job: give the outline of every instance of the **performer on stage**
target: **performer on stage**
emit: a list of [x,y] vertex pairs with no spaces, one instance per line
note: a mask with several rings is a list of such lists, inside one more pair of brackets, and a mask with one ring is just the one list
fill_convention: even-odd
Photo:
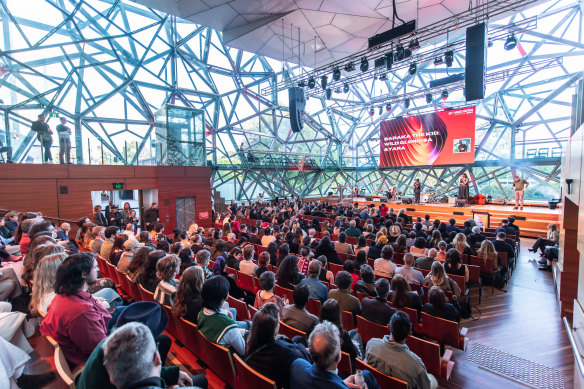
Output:
[[394,184],[392,184],[389,189],[387,193],[388,202],[389,201],[394,201],[394,200],[396,193],[396,185]]
[[469,197],[469,179],[466,174],[467,173],[463,173],[459,181],[459,188],[458,199],[460,200],[464,200],[468,201]]
[[419,181],[419,179],[415,179],[414,186],[414,203],[418,204],[420,203],[421,185]]
[[524,197],[524,192],[525,188],[527,188],[529,184],[526,180],[522,179],[518,176],[514,176],[513,186],[515,197],[515,207],[512,209],[518,209],[522,210],[524,205],[523,199]]
[[355,185],[354,190],[355,197],[356,196],[360,195],[359,194],[359,189],[358,185]]

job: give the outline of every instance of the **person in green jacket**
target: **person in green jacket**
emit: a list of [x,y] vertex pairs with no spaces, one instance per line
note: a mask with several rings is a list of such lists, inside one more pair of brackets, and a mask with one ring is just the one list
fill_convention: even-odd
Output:
[[[155,339],[159,338],[166,327],[169,319],[167,314],[158,303],[142,301],[133,303],[125,307],[118,307],[108,326],[108,333],[110,334],[123,325],[130,322],[138,322],[144,324],[151,330],[152,334]],[[76,384],[76,389],[91,389],[95,388],[106,389],[117,389],[110,381],[109,375],[104,365],[104,352],[102,347],[107,338],[99,343],[90,355]],[[184,386],[188,386],[192,385],[192,379],[184,372],[180,371],[179,366],[164,366],[163,362],[160,376],[166,385],[171,386],[175,385]]]

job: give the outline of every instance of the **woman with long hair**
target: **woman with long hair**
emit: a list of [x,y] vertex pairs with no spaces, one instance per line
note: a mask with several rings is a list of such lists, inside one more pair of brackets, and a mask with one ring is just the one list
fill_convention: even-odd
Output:
[[261,374],[276,382],[276,387],[288,389],[290,384],[290,370],[289,365],[291,360],[301,358],[310,361],[311,359],[305,345],[295,337],[294,340],[298,340],[298,343],[284,337],[277,337],[279,329],[279,320],[280,312],[278,306],[273,303],[267,303],[261,307],[254,316],[246,344],[245,361],[248,365]]
[[364,235],[360,235],[357,240],[357,244],[355,247],[354,252],[357,253],[362,250],[367,254],[369,247],[367,244],[367,243],[366,239]]
[[441,288],[444,292],[452,292],[456,297],[460,297],[461,291],[457,284],[451,280],[447,275],[443,266],[441,262],[435,261],[432,265],[431,270],[424,280],[423,285],[429,287],[433,286],[437,286]]
[[342,263],[337,253],[334,249],[328,236],[324,236],[320,241],[315,251],[315,257],[322,255],[326,256],[329,263],[337,264],[341,265]]
[[439,243],[442,239],[442,237],[440,233],[437,229],[433,230],[431,236],[428,238],[427,249],[434,248],[438,249],[438,245]]
[[126,273],[130,279],[134,282],[136,282],[138,277],[143,269],[143,263],[147,260],[149,253],[153,251],[153,247],[145,246],[137,250],[129,264],[128,269]]
[[401,274],[397,274],[392,278],[391,285],[391,291],[388,300],[392,302],[393,306],[397,309],[406,307],[408,308],[415,309],[418,313],[418,319],[421,320],[422,301],[418,293],[412,291],[406,279]]
[[394,246],[394,252],[397,253],[406,253],[407,251],[407,238],[405,234],[401,234],[397,239]]
[[117,266],[120,258],[124,251],[124,244],[128,237],[127,235],[123,234],[119,234],[114,238],[114,242],[108,260],[109,263],[115,266]]
[[460,252],[456,249],[451,249],[447,251],[446,259],[446,263],[444,267],[447,274],[450,274],[465,277],[465,282],[468,282],[469,278],[469,274],[468,267],[462,263],[461,256]]
[[143,268],[137,279],[139,284],[147,290],[154,293],[159,282],[157,275],[156,265],[159,260],[167,255],[165,251],[159,250],[154,250],[148,254],[147,258],[143,264]]
[[283,261],[290,253],[289,245],[286,243],[281,245],[280,244],[278,251],[278,256],[276,264],[276,266],[281,266],[281,265]]
[[122,216],[124,225],[125,227],[129,222],[129,220],[132,209],[129,203],[130,202],[125,202],[121,211]]
[[[355,330],[351,330],[351,334],[343,328],[342,324],[340,307],[338,303],[335,299],[328,299],[321,305],[320,322],[329,321],[337,327],[339,331],[341,342],[341,351],[346,352],[349,354],[352,360],[360,357],[362,346],[358,343],[363,343]],[[355,338],[357,345],[354,344],[352,338]]]
[[538,248],[541,252],[542,256],[544,253],[545,246],[552,246],[557,244],[559,240],[559,232],[556,223],[549,223],[547,227],[547,233],[546,237],[539,236],[532,248],[527,249],[531,252],[537,252]]
[[418,257],[427,256],[428,250],[426,247],[427,243],[427,240],[423,237],[419,237],[415,239],[414,246],[410,247],[410,253],[411,253],[416,257]]
[[277,271],[276,276],[276,280],[278,285],[284,288],[290,289],[294,289],[294,286],[300,282],[304,277],[299,271],[297,257],[293,255],[288,255],[282,262]]
[[466,240],[466,236],[462,233],[457,233],[452,242],[452,244],[459,252],[461,254],[473,255],[473,252],[469,245],[467,244]]
[[173,314],[186,320],[194,324],[197,324],[197,317],[199,312],[202,308],[202,300],[201,293],[204,282],[204,272],[202,268],[195,265],[187,268],[184,271],[179,282],[172,308]]
[[265,251],[270,255],[270,264],[273,266],[277,266],[278,260],[278,247],[275,241],[271,241],[267,246]]
[[32,314],[36,315],[41,313],[45,314],[50,303],[55,295],[54,287],[57,271],[60,265],[63,263],[67,256],[63,249],[62,251],[52,253],[41,258],[34,274],[34,280],[29,308]]
[[428,293],[428,303],[424,304],[422,312],[426,313],[432,316],[438,317],[446,320],[458,322],[460,321],[460,314],[454,305],[448,302],[446,296],[444,292],[440,287],[432,286]]
[[500,268],[499,263],[499,256],[492,242],[486,239],[481,243],[481,245],[477,252],[476,256],[480,257],[483,261],[484,264],[490,258],[493,262],[493,267],[494,273],[498,272]]

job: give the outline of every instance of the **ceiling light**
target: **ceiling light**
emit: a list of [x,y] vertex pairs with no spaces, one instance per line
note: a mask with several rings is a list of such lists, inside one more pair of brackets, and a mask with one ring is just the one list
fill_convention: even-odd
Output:
[[313,89],[315,86],[316,85],[315,80],[313,76],[310,76],[308,80],[308,87],[311,89]]
[[371,116],[375,116],[374,115],[375,112],[373,107],[371,107],[369,111],[369,115]]
[[338,94],[342,93],[342,88],[339,86],[335,88],[334,93]]
[[343,87],[343,91],[344,93],[348,93],[349,91],[349,86],[346,82]]
[[322,89],[326,89],[327,85],[327,77],[328,76],[325,75],[321,76],[321,85]]
[[369,68],[369,63],[366,57],[362,57],[360,64],[360,68],[361,72],[366,72]]
[[429,94],[426,94],[426,102],[429,104],[431,104],[433,100],[433,97],[431,93],[427,93]]
[[409,47],[410,50],[415,50],[420,48],[419,40],[416,38],[415,38],[411,40],[408,47]]
[[389,112],[391,111],[391,104],[389,101],[386,105],[386,111]]
[[355,66],[353,62],[351,62],[349,63],[344,66],[344,70],[347,72],[351,72],[355,70]]
[[405,50],[403,46],[403,45],[398,43],[396,47],[395,56],[395,62],[403,60],[405,57]]
[[444,60],[447,67],[452,67],[453,63],[454,53],[453,51],[449,51],[445,52]]
[[331,99],[332,95],[332,91],[329,87],[327,90],[326,88],[326,97],[329,101]]
[[417,66],[415,62],[414,62],[410,64],[408,71],[410,75],[414,75],[415,74],[417,70]]
[[441,96],[442,100],[447,100],[449,95],[448,91],[445,88],[442,92]]
[[332,77],[334,81],[339,81],[341,77],[341,72],[339,68],[337,67],[333,69]]
[[512,35],[509,35],[504,45],[504,49],[507,51],[509,51],[513,49],[517,46],[517,39],[514,34],[510,34]]
[[388,77],[386,73],[382,73],[381,75],[380,73],[379,80],[384,81],[385,81],[389,78]]
[[304,87],[306,86],[306,82],[305,80],[301,80],[300,82],[299,80],[298,87]]
[[408,98],[407,97],[404,101],[405,110],[406,109],[408,109],[410,105],[410,99]]
[[438,66],[444,63],[443,58],[444,57],[436,57],[433,62],[435,66]]
[[391,51],[385,55],[385,60],[386,68],[387,70],[391,70],[394,60],[394,53]]

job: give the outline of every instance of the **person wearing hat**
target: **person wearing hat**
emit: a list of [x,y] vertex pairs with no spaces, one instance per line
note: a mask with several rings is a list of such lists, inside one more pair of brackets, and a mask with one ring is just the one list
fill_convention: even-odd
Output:
[[144,246],[144,244],[139,242],[135,239],[129,239],[124,242],[124,250],[117,265],[117,270],[123,273],[127,273],[130,263],[136,251]]
[[[170,338],[162,333],[168,324],[169,319],[167,314],[158,303],[142,301],[133,303],[125,307],[119,307],[108,325],[109,338],[118,329],[129,323],[140,323],[148,328],[158,346],[158,351],[161,363],[160,377],[165,385],[171,386],[176,385],[182,386],[193,385],[193,379],[180,370],[179,366],[163,366],[171,344]],[[107,339],[103,339],[97,346],[90,355],[81,374],[78,379],[76,385],[76,389],[90,389],[94,388],[107,389],[117,388],[111,383],[109,374],[104,365],[104,350],[103,346]],[[199,383],[200,377],[195,375],[198,386],[207,387],[206,381]],[[129,353],[125,353],[124,358],[130,358]]]
[[124,229],[124,228],[123,216],[119,210],[117,205],[112,205],[111,207],[108,222],[109,220],[109,226],[115,226],[119,228],[120,229]]

